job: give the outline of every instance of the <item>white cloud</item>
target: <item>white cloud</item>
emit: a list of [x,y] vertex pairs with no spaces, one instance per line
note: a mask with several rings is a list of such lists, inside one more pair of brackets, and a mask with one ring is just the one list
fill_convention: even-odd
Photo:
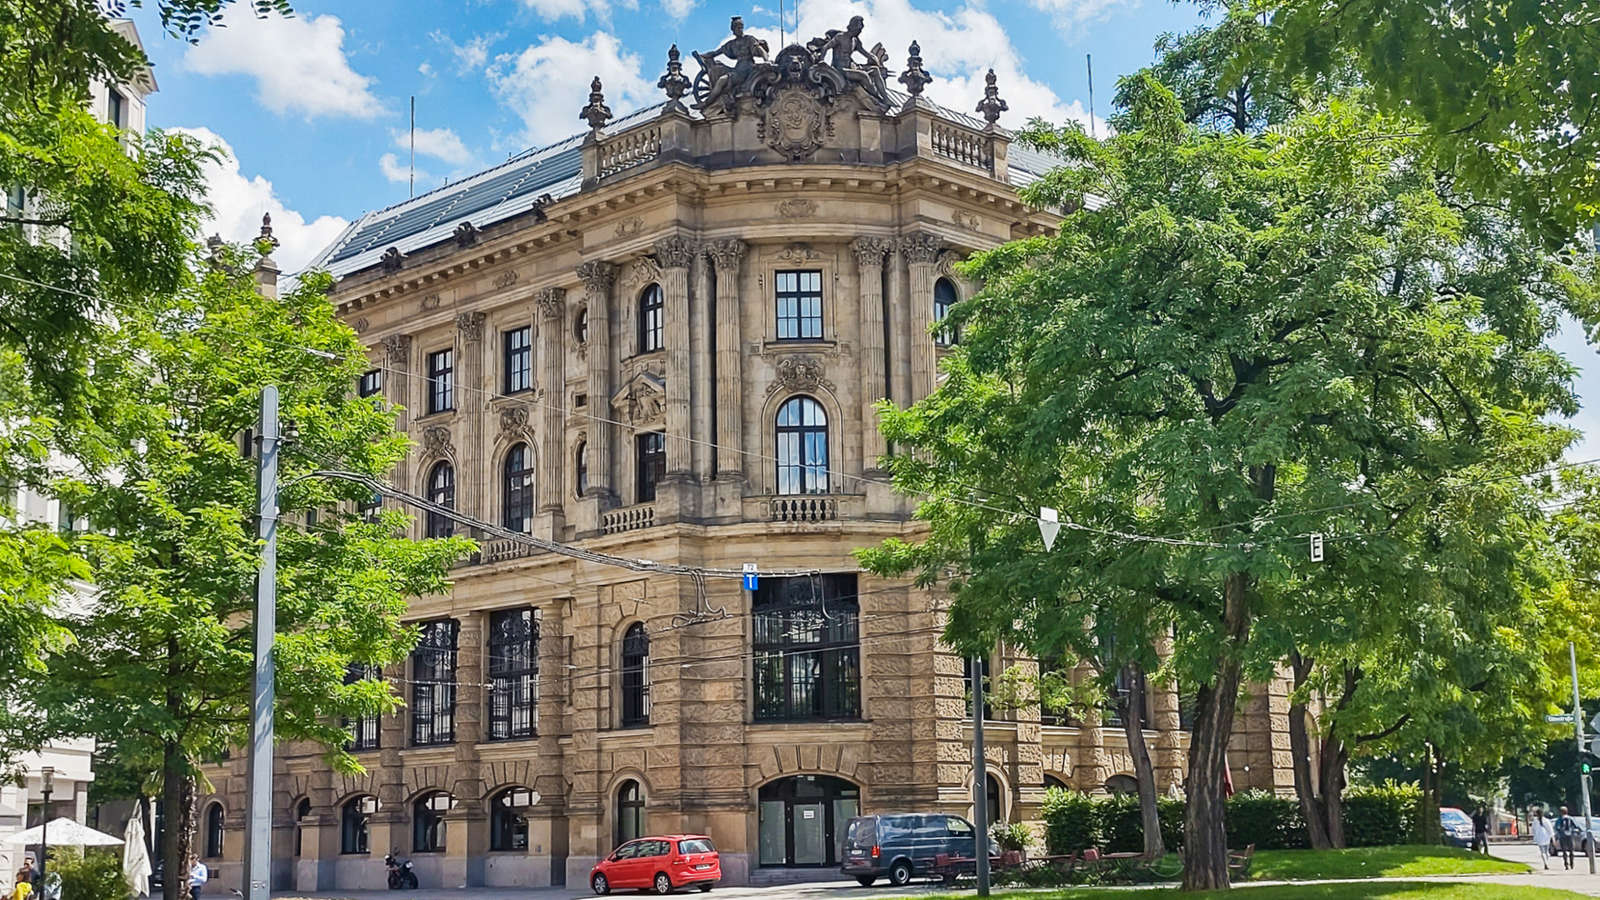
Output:
[[323,116],[346,116],[368,120],[383,113],[383,106],[370,90],[375,79],[355,72],[348,63],[343,46],[345,31],[339,18],[330,15],[294,17],[271,16],[257,20],[250,11],[249,4],[231,6],[222,21],[228,26],[208,29],[198,43],[189,48],[183,60],[187,69],[205,75],[247,75],[256,80],[258,101],[276,113],[301,112],[308,118]]
[[1066,34],[1075,36],[1080,26],[1096,20],[1105,18],[1115,7],[1126,5],[1137,5],[1138,0],[1028,0],[1029,5],[1051,16],[1060,31]]
[[616,36],[607,32],[595,32],[578,44],[558,36],[547,36],[519,53],[499,56],[488,71],[491,87],[498,97],[522,119],[524,127],[521,137],[526,144],[545,145],[569,136],[583,129],[577,116],[587,100],[591,78],[600,76],[607,105],[618,117],[657,100],[655,79],[642,77],[640,57],[624,52]]
[[285,273],[297,272],[339,235],[349,223],[343,218],[325,215],[308,222],[302,214],[286,207],[276,194],[271,182],[259,175],[244,176],[230,145],[216,133],[202,127],[171,129],[195,137],[204,145],[216,147],[225,154],[223,160],[205,165],[207,196],[213,212],[203,225],[205,235],[216,233],[231,242],[245,242],[258,236],[263,213],[271,214],[274,235],[281,243],[273,256]]
[[[472,162],[474,156],[457,134],[449,128],[417,129],[415,133],[415,149],[418,154],[428,156],[456,166],[461,166]],[[410,136],[406,131],[391,131],[395,146],[403,150],[410,150]]]
[[[552,22],[569,16],[580,22],[584,21],[587,14],[592,11],[600,20],[609,21],[612,10],[612,3],[608,0],[521,0],[521,5],[532,11],[545,21]],[[637,0],[621,0],[621,5],[629,9],[637,9]],[[681,4],[685,0],[677,0]]]
[[379,167],[381,172],[388,181],[399,184],[410,184],[417,183],[428,184],[434,181],[435,176],[419,168],[413,173],[406,163],[402,162],[395,153],[383,153],[379,160]]
[[458,44],[442,31],[436,30],[430,33],[430,38],[450,51],[456,62],[456,74],[463,75],[481,69],[487,64],[490,47],[506,37],[505,32],[497,32],[475,35],[462,44]]
[[661,0],[661,5],[664,11],[672,18],[680,21],[686,18],[697,4],[697,0]]
[[434,74],[433,68],[429,62],[425,61],[419,64],[418,69],[419,74],[426,78],[431,78]]

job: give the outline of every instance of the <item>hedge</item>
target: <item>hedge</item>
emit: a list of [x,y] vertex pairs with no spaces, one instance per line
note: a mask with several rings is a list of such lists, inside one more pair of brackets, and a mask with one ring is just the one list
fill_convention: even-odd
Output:
[[[1137,795],[1093,796],[1076,791],[1053,788],[1047,791],[1042,807],[1047,852],[1055,856],[1095,846],[1107,852],[1135,852],[1143,849],[1143,833]],[[1390,782],[1377,786],[1354,787],[1345,791],[1343,814],[1348,847],[1402,844],[1413,839],[1420,792],[1416,785]],[[1259,789],[1235,794],[1227,800],[1225,825],[1229,846],[1240,848],[1253,844],[1259,849],[1308,849],[1309,842],[1298,800]],[[1184,802],[1163,796],[1157,800],[1163,840],[1169,851],[1182,847]]]
[[75,848],[61,848],[51,847],[49,871],[61,877],[61,897],[65,900],[128,900],[132,891],[123,875],[120,854],[115,852],[92,849],[86,854]]

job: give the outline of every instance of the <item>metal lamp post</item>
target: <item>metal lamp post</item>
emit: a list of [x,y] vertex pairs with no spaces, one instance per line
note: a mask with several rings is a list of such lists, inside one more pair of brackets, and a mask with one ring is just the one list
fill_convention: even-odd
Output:
[[42,890],[48,864],[48,823],[50,816],[50,798],[53,791],[53,782],[54,768],[50,766],[42,766],[40,770],[41,786],[41,794],[43,799],[41,821],[41,831],[40,842],[41,846],[39,874],[40,878],[40,889]]

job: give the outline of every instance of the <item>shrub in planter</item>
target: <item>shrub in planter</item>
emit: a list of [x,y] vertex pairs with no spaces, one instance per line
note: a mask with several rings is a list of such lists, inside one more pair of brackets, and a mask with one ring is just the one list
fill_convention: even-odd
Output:
[[1097,846],[1099,839],[1098,829],[1099,825],[1095,799],[1082,792],[1051,787],[1046,793],[1040,810],[1045,824],[1045,837],[1047,852],[1052,855],[1062,855]]
[[131,891],[122,873],[120,854],[108,850],[92,849],[86,854],[75,848],[51,848],[50,872],[61,876],[61,897],[65,900],[129,900]]
[[1253,843],[1257,849],[1304,849],[1310,847],[1297,800],[1293,798],[1281,798],[1266,790],[1251,790],[1233,795],[1226,802],[1226,827],[1229,847],[1241,849]]
[[997,823],[993,825],[990,832],[992,840],[1002,853],[1024,853],[1034,841],[1034,836],[1030,828],[1025,824],[1019,823]]
[[1408,842],[1416,829],[1417,811],[1420,805],[1421,791],[1415,783],[1402,784],[1390,780],[1378,785],[1352,787],[1345,792],[1343,798],[1343,822],[1347,846],[1354,847],[1394,845]]

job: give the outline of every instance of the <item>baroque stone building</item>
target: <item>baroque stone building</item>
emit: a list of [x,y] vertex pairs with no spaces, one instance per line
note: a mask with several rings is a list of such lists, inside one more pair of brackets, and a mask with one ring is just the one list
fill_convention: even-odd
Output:
[[[448,593],[413,605],[423,642],[407,665],[386,672],[408,703],[401,715],[351,724],[364,776],[338,776],[305,747],[279,752],[274,818],[276,881],[298,891],[381,887],[390,848],[414,860],[423,886],[584,884],[591,864],[629,836],[690,831],[712,835],[731,883],[835,866],[846,819],[858,811],[923,810],[969,814],[974,790],[962,660],[940,646],[941,595],[859,572],[850,552],[890,537],[915,537],[910,501],[889,489],[873,404],[883,397],[905,406],[933,391],[948,335],[934,328],[946,309],[975,289],[952,266],[969,253],[1053,228],[1059,216],[1021,204],[1016,190],[1049,169],[1052,160],[1012,144],[993,72],[973,118],[929,103],[917,44],[896,78],[880,45],[864,51],[860,22],[776,53],[743,31],[704,55],[692,82],[672,47],[658,105],[614,119],[597,78],[582,113],[587,132],[356,221],[316,263],[337,276],[337,308],[371,347],[373,367],[358,389],[395,405],[417,449],[394,474],[395,485],[499,528],[622,557],[736,573],[751,562],[765,572],[751,591],[736,577],[697,578],[576,558],[489,533]],[[1027,708],[996,711],[986,730],[994,819],[1033,820],[1047,784],[1115,791],[1133,772],[1119,725],[1054,719]],[[1232,766],[1238,787],[1289,785],[1284,690],[1274,685],[1244,703]],[[237,882],[245,783],[242,758],[213,773],[217,794],[202,802],[202,845],[224,882]],[[1162,789],[1182,780],[1184,743],[1177,695],[1154,690],[1144,715]],[[463,529],[437,511],[417,516],[417,537]],[[990,669],[1034,661],[997,647]]]

